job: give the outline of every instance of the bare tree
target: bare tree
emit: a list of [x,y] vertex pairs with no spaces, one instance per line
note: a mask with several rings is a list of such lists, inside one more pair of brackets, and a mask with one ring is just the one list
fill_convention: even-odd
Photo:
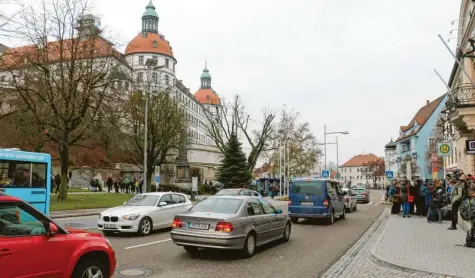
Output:
[[[46,135],[58,148],[61,164],[61,174],[62,182],[58,199],[67,200],[67,179],[70,147],[85,139],[99,112],[104,103],[115,100],[116,96],[111,85],[114,80],[110,73],[127,67],[122,55],[115,50],[111,42],[100,36],[100,31],[94,23],[95,18],[88,14],[89,4],[87,0],[42,0],[36,5],[23,7],[20,16],[21,24],[24,28],[22,33],[23,39],[29,42],[29,46],[8,49],[4,54],[0,62],[0,69],[9,72],[9,86],[19,98],[28,111],[32,113],[36,124],[44,129]],[[48,39],[55,39],[49,43]]]
[[[186,148],[189,143],[189,136],[187,132],[188,121],[187,121],[184,107],[171,97],[169,92],[165,90],[154,94],[146,95],[139,91],[132,95],[126,105],[125,112],[125,119],[126,133],[131,135],[128,138],[126,148],[129,153],[134,156],[137,165],[143,165],[144,152],[147,152],[147,171],[148,175],[147,192],[149,192],[151,188],[150,180],[156,165],[161,165],[167,158],[167,156],[172,155],[181,149]],[[144,116],[145,98],[149,96],[148,116],[147,127],[148,131],[147,136],[147,149],[144,151],[144,142],[145,118]]]
[[255,129],[251,129],[251,116],[246,110],[244,105],[239,95],[236,95],[233,102],[229,103],[222,101],[222,110],[218,110],[218,115],[214,116],[210,113],[206,113],[210,124],[206,126],[208,134],[223,154],[225,146],[233,133],[242,134],[250,146],[251,150],[247,160],[249,173],[253,171],[260,156],[271,148],[270,141],[274,133],[274,129],[273,122],[276,115],[268,111],[264,111],[262,115],[262,120],[260,124],[260,128]]
[[[0,37],[11,37],[18,33],[18,30],[15,30],[14,26],[15,20],[15,16],[18,14],[15,12],[9,14],[5,12],[7,6],[11,7],[16,4],[15,3],[14,1],[8,0],[0,0]],[[0,55],[1,53],[2,52],[0,48]]]
[[377,159],[364,164],[365,168],[366,168],[365,172],[367,180],[368,179],[372,179],[376,184],[376,180],[385,175],[385,162],[383,158],[379,158]]

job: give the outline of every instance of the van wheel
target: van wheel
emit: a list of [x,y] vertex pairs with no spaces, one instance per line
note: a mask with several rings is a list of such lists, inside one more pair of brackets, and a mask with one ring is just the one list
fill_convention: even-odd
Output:
[[291,218],[291,222],[297,224],[299,220],[299,218],[293,217]]
[[89,258],[85,258],[79,261],[79,263],[75,266],[74,271],[72,275],[72,278],[89,278],[100,277],[102,278],[109,277],[107,270],[104,264],[101,260],[93,259],[95,258],[91,257]]
[[335,220],[334,215],[334,211],[331,212],[333,213],[331,213],[329,219],[328,217],[327,222],[330,226],[331,225],[333,224]]
[[246,238],[243,249],[242,250],[242,254],[245,258],[249,258],[253,256],[255,252],[256,246],[256,238],[255,234],[251,232],[248,235]]

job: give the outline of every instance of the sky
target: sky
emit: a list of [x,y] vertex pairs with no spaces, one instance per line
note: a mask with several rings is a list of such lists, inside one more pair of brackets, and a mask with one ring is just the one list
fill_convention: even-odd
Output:
[[[446,92],[445,87],[434,72],[435,67],[447,81],[455,61],[436,35],[448,38],[450,30],[458,28],[451,21],[458,19],[461,0],[400,0],[396,1],[364,0],[355,1],[347,0],[246,0],[234,1],[212,0],[153,0],[160,18],[159,31],[171,42],[177,62],[177,75],[192,92],[198,91],[200,75],[206,59],[213,79],[213,87],[221,97],[231,99],[236,94],[240,94],[257,125],[264,109],[280,110],[283,106],[300,112],[302,120],[308,122],[319,141],[323,142],[324,124],[331,131],[348,131],[349,135],[339,135],[339,164],[362,152],[384,156],[384,146],[392,138],[397,139],[400,125],[407,125],[419,108]],[[140,32],[142,15],[149,0],[92,0],[95,14],[99,15],[103,26],[117,38],[118,48],[124,50],[128,42]],[[327,157],[328,161],[336,161],[336,147],[329,144]],[[335,135],[327,135],[327,142],[335,141]],[[456,40],[452,40],[449,45],[454,49]]]

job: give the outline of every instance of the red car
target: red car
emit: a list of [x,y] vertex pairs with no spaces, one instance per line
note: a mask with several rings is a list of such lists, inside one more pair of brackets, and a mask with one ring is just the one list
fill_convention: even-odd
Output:
[[56,224],[49,218],[25,202],[17,198],[0,193],[0,278],[26,277],[71,278],[107,278],[113,276],[116,265],[115,254],[107,239],[101,235],[80,230],[65,229]]

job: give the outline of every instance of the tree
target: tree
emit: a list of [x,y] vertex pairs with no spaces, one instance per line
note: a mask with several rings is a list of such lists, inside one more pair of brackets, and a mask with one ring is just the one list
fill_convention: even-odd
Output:
[[[111,42],[100,36],[101,31],[90,22],[96,19],[87,13],[90,8],[87,0],[41,0],[39,5],[22,7],[19,24],[23,27],[22,39],[29,42],[29,46],[7,49],[0,62],[0,69],[9,72],[9,86],[27,110],[31,112],[36,124],[46,130],[45,134],[58,148],[61,166],[61,184],[58,199],[67,200],[67,178],[69,163],[70,147],[85,139],[94,123],[103,104],[116,100],[117,94],[112,86],[115,80],[110,73],[119,70],[126,70],[126,64],[121,54],[114,49]],[[55,41],[48,42],[52,37]]]
[[[187,131],[188,124],[184,107],[171,97],[169,92],[165,90],[161,92],[149,95],[149,99],[147,129],[148,130],[147,137],[147,162],[145,167],[147,167],[147,192],[150,192],[151,186],[150,181],[156,165],[161,165],[169,155],[174,155],[180,149],[186,148],[189,144],[190,138]],[[145,110],[145,99],[146,95],[139,91],[132,95],[126,104],[125,111],[125,127],[127,136],[125,148],[135,159],[137,165],[143,165],[144,150]]]
[[249,170],[246,157],[242,150],[242,145],[239,141],[236,133],[231,133],[229,139],[224,148],[224,157],[222,160],[217,172],[217,180],[225,185],[226,188],[239,188],[243,186],[247,186],[251,182],[252,178],[251,172]]
[[49,140],[45,133],[46,131],[42,129],[39,125],[35,124],[35,119],[31,111],[24,111],[20,114],[12,114],[8,117],[0,118],[0,124],[2,127],[2,131],[0,134],[0,147],[19,148],[23,150],[29,150],[37,152],[41,152],[44,146]]
[[[17,13],[11,14],[7,14],[3,8],[2,10],[2,6],[10,5],[10,8],[13,3],[14,5],[14,1],[4,0],[0,0],[0,37],[10,37],[16,34],[18,32],[13,27],[16,14]],[[0,51],[1,53],[1,48]]]
[[278,131],[273,137],[271,141],[272,150],[268,152],[269,161],[275,168],[279,169],[279,148],[281,152],[282,160],[283,162],[284,150],[288,150],[288,165],[286,162],[283,176],[298,175],[306,175],[311,173],[316,167],[321,155],[321,151],[319,147],[316,138],[310,129],[309,123],[305,122],[300,122],[300,114],[294,111],[289,111],[284,108],[281,112],[280,119],[276,127]]
[[378,158],[378,159],[364,164],[365,167],[366,165],[366,172],[367,178],[372,178],[375,182],[377,178],[385,175],[385,162],[383,158]]
[[223,154],[225,151],[225,146],[234,133],[238,137],[240,133],[244,136],[251,148],[250,154],[247,158],[248,171],[252,172],[255,167],[257,162],[262,154],[269,150],[270,146],[270,140],[274,133],[273,121],[274,121],[276,115],[268,111],[263,111],[262,118],[261,127],[256,129],[251,129],[249,125],[251,122],[251,118],[250,113],[246,112],[245,107],[239,95],[236,95],[232,103],[227,103],[223,100],[222,105],[222,109],[218,111],[216,116],[214,116],[210,113],[206,113],[209,123],[206,127],[208,134]]

